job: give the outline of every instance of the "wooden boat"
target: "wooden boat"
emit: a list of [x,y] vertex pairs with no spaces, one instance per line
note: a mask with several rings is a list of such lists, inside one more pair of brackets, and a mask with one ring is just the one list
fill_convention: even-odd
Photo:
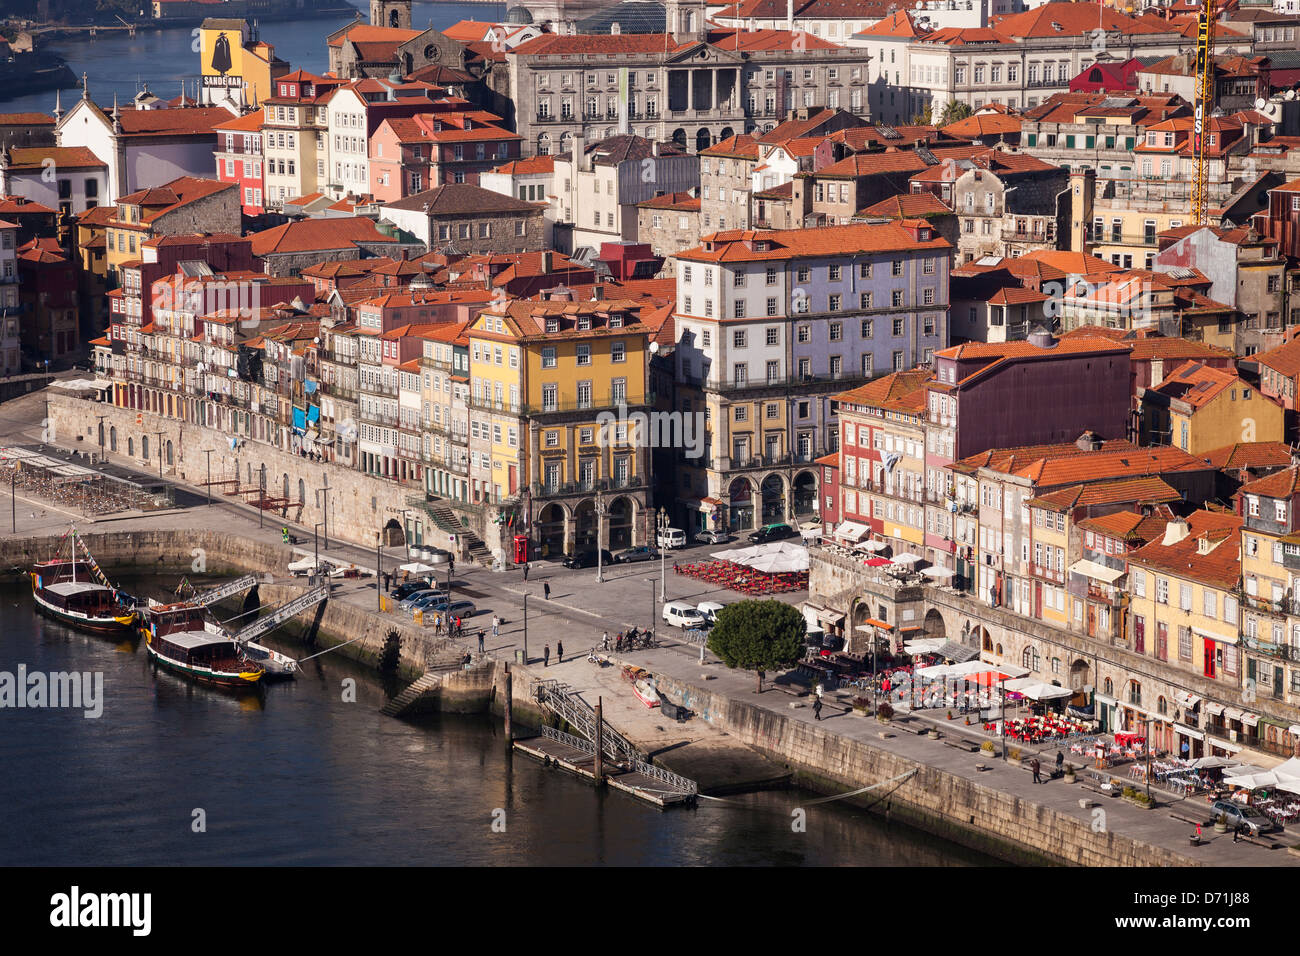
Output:
[[204,619],[204,607],[188,602],[174,604],[151,604],[145,611],[142,625],[149,655],[158,664],[201,683],[237,689],[257,686],[266,670],[257,662],[248,658],[239,644],[214,625],[209,626]]
[[207,618],[205,606],[191,601],[184,601],[164,604],[151,598],[141,617],[140,633],[147,638],[156,611],[163,614],[169,621],[185,610],[189,629],[196,631],[202,630],[217,637],[233,639],[239,647],[241,656],[264,671],[263,680],[292,679],[300,669],[297,660],[270,648],[252,641],[239,641],[237,636],[232,636],[219,624]]
[[644,678],[636,681],[633,685],[634,694],[649,708],[659,706],[660,702],[656,689],[652,681]]
[[92,559],[80,560],[74,557],[67,559],[57,558],[34,565],[31,574],[34,601],[41,612],[57,620],[79,629],[110,636],[130,635],[138,616],[132,602],[109,583]]

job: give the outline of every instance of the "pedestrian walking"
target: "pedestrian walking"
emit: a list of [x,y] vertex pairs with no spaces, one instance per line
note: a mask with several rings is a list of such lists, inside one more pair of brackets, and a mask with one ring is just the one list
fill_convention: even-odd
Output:
[[460,616],[456,616],[454,620],[456,632],[456,636],[459,637],[463,635],[463,620]]
[[602,650],[607,651],[609,650],[609,635],[607,630],[603,632],[602,639]]
[[1056,765],[1056,770],[1058,774],[1063,773],[1063,767],[1064,759],[1062,750],[1058,750],[1055,761]]
[[390,591],[390,583],[391,577],[390,572],[386,571],[383,574],[383,585],[385,593]]
[[1041,765],[1039,760],[1036,756],[1029,764],[1033,773],[1033,783],[1038,784],[1043,782],[1040,776]]
[[548,667],[549,663],[550,651],[549,644],[544,645],[544,667]]
[[523,579],[525,582],[528,580],[529,568],[528,562],[523,565]]
[[1233,827],[1233,842],[1236,843],[1240,841],[1241,831],[1242,828],[1240,824]]
[[434,622],[435,634],[440,637],[442,633],[442,614],[435,614]]
[[561,641],[557,641],[557,663],[563,663],[563,645]]
[[409,583],[410,575],[410,570],[403,570],[403,576],[402,583],[405,584]]
[[492,636],[495,638],[499,637],[499,630],[500,620],[498,615],[494,615],[492,619]]
[[478,632],[478,651],[480,654],[484,653],[485,647],[485,637],[486,633],[484,629],[480,628]]
[[544,582],[543,586],[544,592],[544,598],[549,601],[550,595],[550,587],[549,582]]
[[821,697],[819,695],[815,701],[813,707],[814,714],[817,721],[821,721],[821,713],[823,705]]

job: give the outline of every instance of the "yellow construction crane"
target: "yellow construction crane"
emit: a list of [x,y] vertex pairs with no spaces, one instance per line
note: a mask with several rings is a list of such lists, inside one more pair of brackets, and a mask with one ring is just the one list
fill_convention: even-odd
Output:
[[1215,73],[1213,52],[1216,23],[1216,0],[1203,0],[1198,22],[1196,69],[1196,90],[1193,132],[1194,177],[1192,193],[1191,219],[1194,225],[1205,225],[1208,201],[1208,126],[1214,105],[1215,87]]

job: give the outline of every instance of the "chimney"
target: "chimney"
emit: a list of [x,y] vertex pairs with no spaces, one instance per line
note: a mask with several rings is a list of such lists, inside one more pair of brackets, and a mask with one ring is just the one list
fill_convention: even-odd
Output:
[[1182,518],[1177,518],[1167,523],[1164,535],[1161,542],[1162,546],[1168,547],[1178,543],[1190,535],[1190,529],[1186,520]]
[[541,270],[542,274],[550,274],[552,271],[553,255],[551,250],[546,250],[542,252],[541,261]]
[[1076,441],[1076,447],[1085,451],[1098,451],[1101,447],[1102,441],[1098,435],[1091,431],[1084,431]]
[[787,0],[787,20],[786,29],[789,31],[793,31],[794,27],[794,4],[793,0]]

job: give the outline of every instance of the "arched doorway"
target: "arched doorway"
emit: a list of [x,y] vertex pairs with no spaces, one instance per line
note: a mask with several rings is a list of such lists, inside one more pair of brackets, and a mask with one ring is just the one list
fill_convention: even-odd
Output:
[[1090,683],[1090,668],[1088,663],[1082,659],[1075,659],[1070,666],[1070,678],[1069,687],[1079,692]]
[[570,132],[565,132],[561,135],[560,142],[560,153],[571,153],[573,146],[573,134]]
[[549,503],[539,512],[536,524],[538,545],[543,549],[543,553],[554,554],[563,553],[565,536],[565,512],[562,506],[556,503]]
[[753,487],[749,479],[741,477],[733,480],[727,492],[730,500],[729,517],[729,530],[733,532],[754,529],[754,512]]
[[128,457],[134,457],[134,440],[132,437],[128,437],[127,446],[127,451]]
[[926,614],[923,624],[923,633],[925,638],[942,640],[946,638],[946,625],[942,615],[937,609],[931,608]]
[[405,533],[400,523],[395,519],[389,519],[385,524],[383,530],[384,545],[390,547],[397,546],[405,544]]
[[574,508],[574,544],[575,552],[582,552],[596,548],[598,528],[594,501],[590,499],[585,499]]
[[150,456],[149,451],[150,453],[149,437],[147,436],[142,436],[141,445],[142,452],[141,457],[147,460]]
[[118,449],[117,442],[117,435],[115,426],[110,426],[108,436],[108,446],[110,451],[116,453]]
[[683,149],[687,149],[687,136],[686,131],[682,128],[678,128],[673,133],[671,138],[674,143]]
[[724,141],[730,138],[735,134],[731,127],[724,127],[719,134],[719,140]]
[[626,548],[632,546],[632,535],[634,516],[634,507],[632,501],[624,496],[620,496],[610,504],[607,519],[607,526],[609,546],[611,550]]
[[763,525],[783,522],[786,516],[785,482],[781,476],[775,473],[769,475],[763,482],[761,488],[762,512],[761,511]]
[[806,516],[818,511],[817,504],[818,489],[816,475],[811,471],[803,471],[796,476],[794,484],[794,504],[796,516]]
[[174,448],[172,440],[168,440],[165,447],[166,455],[166,463],[169,467],[174,465]]
[[696,152],[700,152],[709,148],[712,144],[712,137],[707,128],[702,128],[697,131],[696,138]]

